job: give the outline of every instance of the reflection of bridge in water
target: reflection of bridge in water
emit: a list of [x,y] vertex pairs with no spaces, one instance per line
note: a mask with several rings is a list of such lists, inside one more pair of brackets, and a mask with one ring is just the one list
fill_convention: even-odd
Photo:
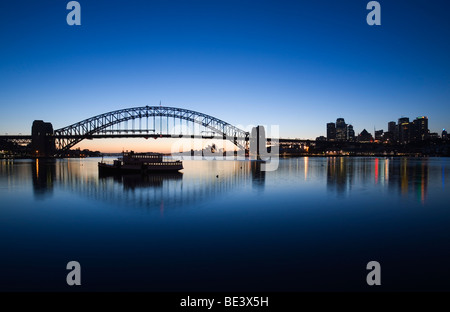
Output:
[[[125,207],[151,209],[181,208],[186,206],[199,205],[214,205],[214,200],[230,194],[249,185],[255,188],[264,188],[265,173],[261,171],[261,163],[245,161],[209,162],[205,169],[204,161],[199,162],[191,161],[186,173],[172,174],[161,174],[144,176],[138,175],[104,176],[98,176],[96,163],[88,160],[60,160],[45,162],[37,159],[31,166],[35,196],[40,197],[51,196],[55,189],[77,193],[89,199]],[[200,169],[204,170],[201,174],[197,173]],[[210,202],[205,202],[206,198]]]

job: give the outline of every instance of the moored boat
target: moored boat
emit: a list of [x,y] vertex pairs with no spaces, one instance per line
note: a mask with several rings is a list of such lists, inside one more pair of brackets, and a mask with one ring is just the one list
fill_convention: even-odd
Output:
[[163,154],[157,153],[136,153],[132,152],[124,152],[121,157],[116,160],[114,160],[112,164],[106,163],[102,161],[98,163],[99,173],[140,173],[163,172],[175,172],[183,169],[182,161],[167,161],[163,159]]

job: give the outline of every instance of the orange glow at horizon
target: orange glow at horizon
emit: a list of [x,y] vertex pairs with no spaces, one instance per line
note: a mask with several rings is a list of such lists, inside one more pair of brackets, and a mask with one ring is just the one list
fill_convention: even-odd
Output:
[[119,153],[125,150],[132,150],[136,152],[150,152],[171,153],[173,147],[175,152],[184,151],[186,152],[192,149],[199,150],[215,144],[217,149],[235,150],[236,146],[229,141],[205,139],[202,140],[198,139],[193,140],[189,139],[156,138],[118,138],[112,139],[104,139],[84,140],[77,144],[72,149],[80,148],[82,150],[87,149],[91,151],[99,151],[103,153]]

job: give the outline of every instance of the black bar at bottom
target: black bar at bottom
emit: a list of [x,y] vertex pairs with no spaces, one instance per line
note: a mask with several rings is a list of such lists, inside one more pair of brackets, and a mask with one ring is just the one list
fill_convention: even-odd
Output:
[[0,293],[0,299],[4,306],[10,304],[16,310],[26,307],[31,307],[35,309],[42,309],[54,308],[59,311],[63,311],[67,308],[71,309],[91,309],[96,306],[101,307],[103,312],[107,308],[111,308],[115,311],[132,311],[136,310],[151,311],[267,311],[308,311],[335,310],[342,307],[346,310],[351,309],[357,311],[363,311],[377,309],[385,310],[387,306],[392,307],[399,306],[403,309],[409,306],[414,307],[418,304],[424,304],[429,308],[443,304],[447,304],[448,293],[432,293],[376,292],[360,292],[350,293],[346,292],[320,293],[279,293],[269,292],[247,293],[215,293],[203,292],[181,293],[107,293],[95,292],[87,293],[81,292],[47,293]]

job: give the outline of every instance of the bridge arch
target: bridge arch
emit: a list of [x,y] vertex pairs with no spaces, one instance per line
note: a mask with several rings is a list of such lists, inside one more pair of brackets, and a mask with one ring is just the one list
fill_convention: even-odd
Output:
[[[142,107],[127,108],[106,113],[89,118],[65,127],[55,130],[53,135],[56,143],[56,147],[60,152],[69,149],[83,140],[109,135],[112,136],[113,133],[122,134],[122,137],[126,137],[132,133],[142,137],[150,136],[163,135],[162,131],[156,132],[156,118],[159,117],[160,127],[162,124],[163,118],[167,118],[167,129],[169,118],[173,118],[175,124],[176,119],[185,121],[200,125],[207,129],[211,130],[215,138],[221,137],[230,140],[238,147],[243,149],[248,148],[249,133],[242,130],[224,121],[206,114],[186,109],[172,107],[156,106],[146,106]],[[133,121],[132,129],[114,129],[114,125],[119,125],[126,122],[128,124],[129,119]],[[143,130],[140,122],[138,127],[134,125],[134,120],[146,118],[147,124],[146,128]],[[148,129],[148,119],[153,117],[153,129]],[[174,137],[174,134],[165,133],[167,137]],[[181,136],[184,135],[180,133],[175,135]]]

